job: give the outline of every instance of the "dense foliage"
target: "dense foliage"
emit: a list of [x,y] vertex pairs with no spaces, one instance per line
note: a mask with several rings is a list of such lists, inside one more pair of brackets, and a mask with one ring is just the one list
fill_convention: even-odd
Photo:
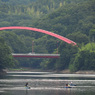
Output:
[[0,5],[5,4],[12,5],[16,5],[25,4],[25,5],[30,3],[34,1],[37,1],[35,0],[0,0]]
[[75,56],[75,58],[73,63],[70,68],[72,70],[70,71],[84,70],[95,70],[95,43],[89,43],[86,45],[81,47],[81,49],[80,47],[78,52]]
[[9,48],[6,44],[3,38],[0,37],[0,70],[6,67],[12,67],[13,65],[13,60],[10,49]]
[[[18,58],[18,63],[16,60],[15,64],[19,63],[20,64],[15,66],[19,67],[22,66],[26,67],[36,68],[61,70],[70,68],[71,71],[82,70],[90,70],[95,69],[94,58],[95,54],[94,51],[90,53],[91,48],[88,50],[85,49],[90,46],[90,43],[94,42],[95,42],[95,0],[4,0],[0,0],[0,27],[9,26],[26,26],[35,27],[51,31],[52,32],[59,34],[68,38],[76,42],[78,46],[73,46],[59,40],[53,37],[47,35],[32,31],[24,30],[14,30],[0,31],[0,36],[4,38],[8,46],[10,46],[11,51],[15,53],[27,53],[32,52],[32,45],[35,53],[57,53],[57,47],[58,49],[58,53],[62,54],[61,55],[59,59],[32,59],[26,58],[28,59],[22,59]],[[88,60],[88,55],[91,55]],[[93,43],[93,47],[94,47],[94,43]],[[15,4],[13,4],[14,2],[15,1]],[[34,42],[34,44],[31,43]]]

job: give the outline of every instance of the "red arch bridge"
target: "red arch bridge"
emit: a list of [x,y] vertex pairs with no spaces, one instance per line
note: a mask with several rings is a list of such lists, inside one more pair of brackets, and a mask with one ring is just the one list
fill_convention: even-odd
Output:
[[[10,26],[8,27],[0,27],[0,31],[3,30],[17,29],[31,30],[34,31],[40,32],[46,34],[47,34],[54,37],[59,39],[65,42],[74,46],[78,46],[76,45],[78,44],[73,41],[67,38],[52,32],[40,29],[30,27],[16,26]],[[12,53],[13,57],[29,57],[42,58],[59,58],[60,56],[60,54],[31,54],[33,53],[29,54],[31,53],[27,54],[18,54]]]
[[26,57],[39,58],[59,58],[60,56],[60,54],[37,54],[33,53],[21,54],[19,53],[15,54],[17,53],[12,53],[12,56],[15,57]]

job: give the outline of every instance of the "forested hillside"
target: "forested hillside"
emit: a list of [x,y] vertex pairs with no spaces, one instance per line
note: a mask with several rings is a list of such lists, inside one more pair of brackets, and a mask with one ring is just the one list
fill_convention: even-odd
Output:
[[[32,42],[34,42],[34,52],[37,53],[57,53],[57,48],[58,46],[58,51],[61,55],[62,56],[58,59],[16,59],[19,61],[15,61],[16,65],[18,62],[19,64],[15,66],[19,67],[22,66],[26,67],[45,69],[59,70],[68,69],[68,67],[71,71],[84,70],[94,70],[95,68],[95,58],[94,60],[95,52],[94,48],[95,36],[95,5],[94,7],[95,1],[93,0],[26,0],[28,4],[25,4],[24,0],[19,0],[18,4],[18,0],[15,1],[17,2],[14,6],[12,1],[11,3],[11,0],[5,1],[7,0],[0,0],[1,4],[2,2],[2,5],[0,5],[0,27],[9,26],[25,26],[34,27],[47,30],[61,35],[66,37],[76,42],[78,46],[76,47],[77,46],[68,45],[68,44],[53,37],[40,33],[32,31],[24,30],[14,30],[0,31],[0,36],[4,38],[7,44],[11,48],[11,52],[18,53],[27,53],[32,52]],[[88,57],[89,57],[89,61],[88,62]],[[22,3],[21,5],[20,3],[21,1]],[[89,68],[85,67],[88,66]],[[93,46],[93,48],[90,47]],[[36,2],[31,2],[34,1]],[[88,55],[90,56],[86,56],[87,55]]]
[[0,5],[4,4],[13,5],[21,5],[19,4],[23,5],[24,4],[25,5],[30,3],[34,1],[37,1],[35,0],[0,0]]
[[[22,26],[20,25],[24,26],[28,26],[32,25],[32,23],[36,20],[41,17],[42,18],[43,16],[48,14],[56,10],[56,9],[68,4],[68,3],[73,4],[77,4],[79,2],[88,1],[86,0],[63,0],[65,1],[61,0],[35,0],[37,1],[33,0],[36,2],[30,2],[32,3],[28,2],[31,0],[8,0],[9,1],[2,3],[1,1],[0,5],[1,3],[0,8],[0,15],[1,13],[0,18],[0,26],[8,26],[13,25],[11,26],[15,25],[15,26],[17,25]],[[24,5],[24,1],[27,1],[28,3],[28,5]],[[15,5],[11,2],[15,2],[16,5]],[[22,2],[21,4],[17,4],[20,2]]]

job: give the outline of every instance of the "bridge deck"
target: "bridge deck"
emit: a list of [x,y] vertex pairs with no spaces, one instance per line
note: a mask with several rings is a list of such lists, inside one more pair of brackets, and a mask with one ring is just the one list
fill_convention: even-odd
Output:
[[24,54],[20,54],[12,53],[13,57],[27,57],[40,58],[59,58],[60,56],[60,54],[38,54],[32,53]]

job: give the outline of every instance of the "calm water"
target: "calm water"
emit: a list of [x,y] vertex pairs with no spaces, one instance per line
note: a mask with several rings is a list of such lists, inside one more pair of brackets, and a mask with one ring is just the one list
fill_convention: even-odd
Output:
[[[0,79],[0,95],[95,95],[95,76],[93,73],[92,75],[88,74],[57,74],[50,72],[8,72],[6,76],[1,78]],[[75,86],[71,88],[64,88],[67,82],[68,83],[69,83],[72,82],[78,86]],[[28,90],[26,90],[24,86],[26,82],[28,82],[30,87],[32,88]]]

